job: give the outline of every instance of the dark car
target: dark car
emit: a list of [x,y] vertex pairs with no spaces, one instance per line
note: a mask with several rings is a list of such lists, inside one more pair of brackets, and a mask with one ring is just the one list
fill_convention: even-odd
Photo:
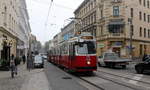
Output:
[[142,62],[135,65],[135,69],[138,74],[142,74],[145,70],[150,70],[150,55],[147,55],[147,58],[144,58],[146,59],[142,61]]
[[44,66],[44,60],[43,60],[41,55],[36,55],[34,58],[34,67],[39,67],[43,68]]

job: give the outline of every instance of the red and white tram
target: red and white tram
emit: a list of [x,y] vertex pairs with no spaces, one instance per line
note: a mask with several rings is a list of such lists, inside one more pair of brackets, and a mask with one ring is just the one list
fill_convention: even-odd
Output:
[[96,48],[95,41],[96,41],[94,37],[90,34],[89,33],[85,33],[78,36],[79,37],[74,37],[67,41],[65,41],[61,43],[58,46],[54,47],[51,51],[50,49],[49,57],[49,61],[60,66],[65,68],[69,70],[69,71],[78,72],[92,72],[97,70],[97,65]]

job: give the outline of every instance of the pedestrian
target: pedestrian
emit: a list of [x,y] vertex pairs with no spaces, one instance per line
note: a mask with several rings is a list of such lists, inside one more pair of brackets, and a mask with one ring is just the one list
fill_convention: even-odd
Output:
[[14,77],[14,72],[17,76],[17,60],[15,59],[13,54],[12,54],[10,62],[10,67],[12,78]]
[[24,55],[22,56],[23,62],[24,65],[26,61],[26,56]]

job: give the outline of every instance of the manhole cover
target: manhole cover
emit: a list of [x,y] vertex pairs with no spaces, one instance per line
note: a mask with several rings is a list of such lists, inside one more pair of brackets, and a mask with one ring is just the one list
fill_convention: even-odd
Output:
[[70,77],[62,77],[62,79],[73,79]]

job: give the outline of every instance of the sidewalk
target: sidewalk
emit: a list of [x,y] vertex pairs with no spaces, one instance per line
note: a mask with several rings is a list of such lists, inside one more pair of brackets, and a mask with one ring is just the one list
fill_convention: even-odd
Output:
[[22,88],[22,84],[23,84],[26,77],[25,74],[25,73],[29,72],[26,70],[26,65],[22,65],[22,64],[18,66],[18,75],[14,77],[16,78],[12,79],[11,77],[11,75],[10,71],[0,71],[0,90],[20,90],[21,86]]
[[44,69],[34,69],[29,72],[26,68],[26,64],[22,65],[24,64],[22,64],[18,66],[18,74],[19,75],[15,76],[16,77],[12,79],[11,76],[10,71],[0,71],[0,90],[43,90],[42,88],[45,87],[44,90],[52,90],[50,89],[49,89],[48,82],[45,74],[43,70]]
[[[18,76],[22,76],[22,74],[23,74],[28,71],[26,69],[26,64],[23,65],[23,64],[19,65],[18,66]],[[11,78],[11,76],[10,71],[0,71],[0,79],[3,78]]]

